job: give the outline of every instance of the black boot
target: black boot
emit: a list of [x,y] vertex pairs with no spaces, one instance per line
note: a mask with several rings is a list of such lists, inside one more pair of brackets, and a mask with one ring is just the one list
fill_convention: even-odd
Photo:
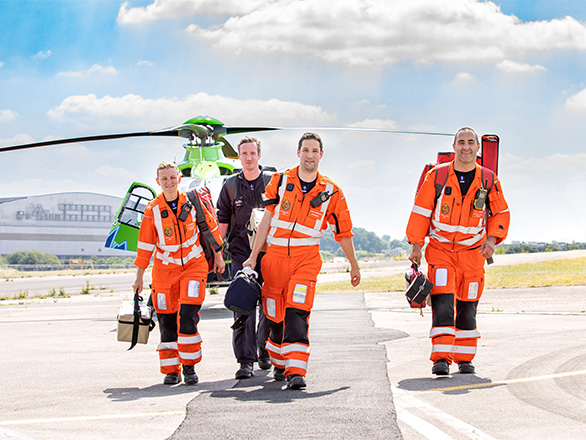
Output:
[[183,365],[183,369],[184,381],[186,385],[194,385],[198,383],[199,381],[197,374],[196,374],[194,366],[191,366]]

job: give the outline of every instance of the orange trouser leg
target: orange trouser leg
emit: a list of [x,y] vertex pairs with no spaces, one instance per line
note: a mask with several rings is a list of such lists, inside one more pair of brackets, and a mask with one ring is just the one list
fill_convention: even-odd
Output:
[[317,250],[306,254],[287,257],[271,255],[270,249],[262,261],[262,269],[264,281],[263,290],[263,305],[271,331],[266,347],[274,366],[278,368],[285,368],[285,375],[299,374],[305,377],[310,351],[308,333],[310,312],[313,304],[315,291],[315,281],[321,267],[321,258]]

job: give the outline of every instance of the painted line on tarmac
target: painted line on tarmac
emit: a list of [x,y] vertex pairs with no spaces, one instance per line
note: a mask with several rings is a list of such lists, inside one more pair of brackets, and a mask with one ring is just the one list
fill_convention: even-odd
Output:
[[454,438],[436,426],[413,414],[410,410],[416,409],[422,412],[427,416],[435,419],[453,429],[458,434],[458,438],[464,437],[469,439],[480,440],[495,440],[494,438],[462,420],[455,417],[420,399],[410,393],[396,387],[392,385],[392,390],[398,419],[418,432],[425,438],[435,440],[448,440]]
[[0,426],[17,425],[23,425],[47,423],[74,422],[85,421],[121,419],[160,416],[185,416],[186,412],[184,411],[168,411],[164,412],[150,412],[127,414],[114,414],[110,415],[88,416],[60,417],[52,418],[19,420],[7,421],[0,421]]
[[567,377],[582,375],[586,375],[586,370],[578,370],[578,371],[559,373],[532,377],[513,379],[491,382],[482,383],[465,385],[449,387],[439,388],[429,390],[413,391],[417,394],[424,394],[429,393],[462,390],[493,387],[495,386],[530,382],[553,379]]

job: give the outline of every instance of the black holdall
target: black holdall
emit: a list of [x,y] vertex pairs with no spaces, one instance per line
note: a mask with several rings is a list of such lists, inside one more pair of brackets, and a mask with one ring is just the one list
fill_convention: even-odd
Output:
[[413,264],[410,270],[406,271],[405,277],[407,282],[406,297],[411,308],[419,308],[421,309],[426,307],[426,298],[430,295],[433,285],[418,268],[418,264]]
[[147,344],[149,333],[155,327],[155,323],[153,319],[153,310],[151,306],[144,302],[137,289],[135,293],[133,301],[123,301],[119,311],[118,317],[117,340],[124,342],[131,342],[130,350],[138,343]]
[[226,308],[241,315],[231,327],[235,329],[241,328],[248,317],[252,313],[256,310],[257,303],[261,295],[261,287],[256,280],[258,274],[250,268],[246,267],[236,273],[227,290],[225,295],[224,304]]

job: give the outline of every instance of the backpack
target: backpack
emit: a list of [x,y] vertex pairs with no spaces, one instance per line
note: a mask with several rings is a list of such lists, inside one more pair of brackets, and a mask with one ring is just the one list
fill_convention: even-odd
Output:
[[[442,163],[436,166],[436,171],[434,183],[435,187],[435,201],[436,203],[447,181],[448,174],[450,162],[446,163]],[[487,168],[482,166],[481,169],[481,179],[483,188],[487,189],[488,194],[494,185],[495,175],[493,171]]]
[[[257,207],[252,209],[250,217],[246,224],[246,226],[250,249],[252,249],[256,235],[257,226],[262,216]],[[231,206],[233,207],[235,197],[238,175],[238,174],[227,179],[226,182],[227,190]],[[274,173],[270,171],[263,170],[262,175],[265,189]]]
[[[197,226],[200,233],[200,243],[203,249],[205,257],[208,263],[209,272],[212,270],[214,263],[214,251],[218,252],[223,248],[216,240],[210,230],[205,218],[205,215],[202,206],[202,202],[208,207],[205,196],[201,198],[200,194],[203,192],[209,194],[209,190],[204,187],[198,187],[198,188],[191,190],[186,195],[194,207],[196,211]],[[212,203],[212,210],[209,211],[215,218],[215,211]],[[211,205],[211,196],[209,196],[209,201]]]

